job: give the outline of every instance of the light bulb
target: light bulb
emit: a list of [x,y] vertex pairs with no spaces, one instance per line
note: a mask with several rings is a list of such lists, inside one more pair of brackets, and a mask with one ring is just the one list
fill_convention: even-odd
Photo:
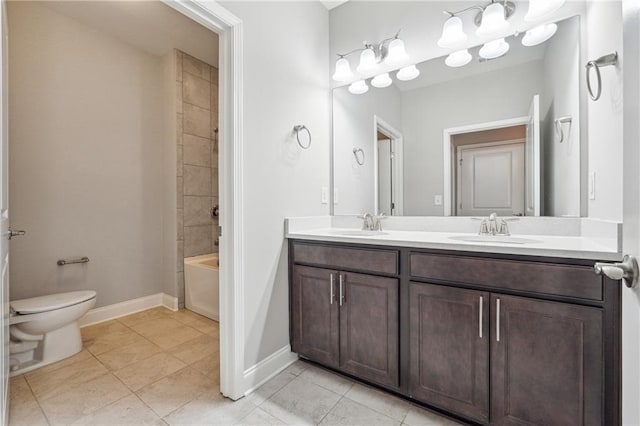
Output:
[[410,65],[399,70],[396,76],[399,80],[403,81],[407,81],[412,80],[416,78],[420,75],[420,72],[415,65]]
[[332,78],[336,81],[343,82],[351,80],[354,76],[351,70],[350,65],[347,59],[342,57],[336,61],[335,69],[335,73],[334,73]]
[[348,89],[350,93],[358,95],[363,94],[367,92],[369,88],[365,81],[363,80],[358,80],[350,85]]
[[482,19],[481,24],[476,33],[478,36],[483,37],[502,35],[509,30],[510,26],[509,22],[505,19],[505,10],[503,5],[499,3],[492,3],[486,7],[482,14]]
[[550,24],[545,24],[541,25],[529,30],[525,34],[522,39],[522,44],[528,47],[537,45],[543,43],[551,38],[556,32],[558,28],[554,22]]
[[374,77],[371,81],[371,85],[377,88],[384,88],[389,86],[392,84],[392,80],[387,72]]
[[482,58],[489,59],[494,59],[502,56],[508,52],[510,46],[503,38],[486,43],[480,50],[479,54]]
[[396,38],[390,42],[388,46],[388,51],[387,55],[384,60],[385,64],[392,66],[396,66],[401,64],[410,58],[406,52],[404,43],[400,38]]
[[566,0],[530,0],[528,10],[524,18],[525,21],[529,22],[533,22],[543,20],[548,18],[555,12],[562,7]]
[[463,29],[462,20],[458,17],[452,16],[444,23],[441,37],[436,44],[443,48],[454,48],[462,45],[467,41],[467,36]]
[[468,64],[472,60],[472,56],[467,49],[457,51],[450,54],[445,60],[445,64],[450,67],[460,67]]
[[377,65],[375,52],[372,47],[367,47],[361,52],[360,57],[360,61],[358,66],[357,71],[362,74],[369,72],[374,69]]

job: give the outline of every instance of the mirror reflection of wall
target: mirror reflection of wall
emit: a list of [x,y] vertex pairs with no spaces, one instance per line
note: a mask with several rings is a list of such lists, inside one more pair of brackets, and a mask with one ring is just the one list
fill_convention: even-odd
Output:
[[[353,95],[344,87],[334,89],[334,183],[341,196],[334,208],[334,214],[356,214],[373,211],[394,215],[420,216],[463,215],[479,216],[494,211],[506,215],[580,216],[585,189],[581,187],[580,80],[580,17],[576,16],[559,22],[556,34],[545,43],[527,48],[521,44],[522,34],[507,38],[511,48],[507,54],[492,60],[478,59],[478,47],[469,50],[475,60],[462,68],[446,67],[443,56],[417,64],[421,76],[411,81],[398,81],[384,89],[371,88],[366,94]],[[393,171],[394,162],[385,158],[394,156],[391,145],[380,142],[376,120],[382,120],[401,134],[402,158],[397,160],[404,171],[399,175]],[[369,158],[378,159],[360,167],[355,165],[350,152],[354,145],[361,147]],[[401,192],[402,206],[400,210],[393,208],[396,194]]]

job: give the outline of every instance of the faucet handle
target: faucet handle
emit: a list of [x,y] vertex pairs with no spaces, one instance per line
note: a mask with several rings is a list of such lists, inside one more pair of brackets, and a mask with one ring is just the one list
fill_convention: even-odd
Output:
[[491,232],[489,232],[488,224],[488,220],[486,218],[482,220],[480,228],[479,235],[487,235]]
[[498,233],[499,235],[508,236],[510,235],[510,232],[508,227],[507,220],[503,219],[502,219],[500,223],[500,225]]

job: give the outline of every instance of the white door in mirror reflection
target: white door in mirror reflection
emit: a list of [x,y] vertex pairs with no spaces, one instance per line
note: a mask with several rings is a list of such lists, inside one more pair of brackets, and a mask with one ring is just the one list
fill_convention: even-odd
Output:
[[507,216],[522,215],[524,211],[525,191],[525,144],[521,140],[483,144],[478,144],[458,147],[458,177],[459,187],[457,205],[459,216],[487,216],[493,212],[501,216]]
[[391,139],[379,137],[377,142],[378,150],[378,213],[390,216],[394,214],[393,173],[393,162],[392,143]]
[[526,129],[526,216],[541,216],[541,153],[540,120],[540,95],[535,95],[532,100],[529,112],[528,121]]

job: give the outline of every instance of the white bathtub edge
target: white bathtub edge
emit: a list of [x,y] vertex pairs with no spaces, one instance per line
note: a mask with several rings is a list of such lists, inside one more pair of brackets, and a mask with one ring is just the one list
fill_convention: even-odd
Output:
[[178,311],[178,298],[163,293],[159,293],[146,296],[93,309],[89,311],[82,317],[78,320],[80,328],[97,324],[149,309],[160,306],[162,306],[173,311]]

